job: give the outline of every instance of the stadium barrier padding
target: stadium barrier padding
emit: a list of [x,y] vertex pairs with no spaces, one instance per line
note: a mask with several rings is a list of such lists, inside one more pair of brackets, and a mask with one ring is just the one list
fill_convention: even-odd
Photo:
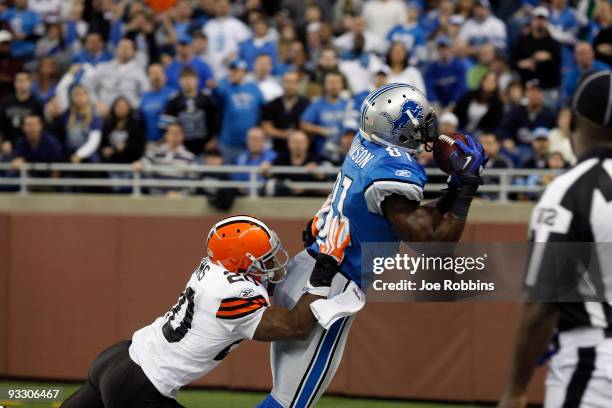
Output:
[[[129,338],[133,332],[169,310],[203,255],[206,233],[218,217],[55,214],[9,212],[0,215],[0,376],[65,380],[83,380],[90,363],[101,350],[117,341]],[[490,303],[370,303],[362,310],[354,323],[342,363],[329,391],[353,396],[464,401],[493,401],[500,396],[507,375],[516,317],[516,304]],[[195,384],[204,386],[237,389],[268,390],[271,384],[269,364],[269,344],[244,341],[216,370]],[[464,241],[525,241],[526,224],[476,222],[467,226]],[[270,219],[265,220],[277,230],[291,255],[301,250],[300,237],[304,219]],[[531,402],[542,402],[544,370],[539,370],[530,393]]]

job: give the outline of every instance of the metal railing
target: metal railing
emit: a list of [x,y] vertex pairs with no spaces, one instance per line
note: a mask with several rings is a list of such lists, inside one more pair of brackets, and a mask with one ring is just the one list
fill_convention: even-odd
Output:
[[[333,182],[329,180],[340,171],[337,167],[320,166],[313,170],[302,167],[274,166],[264,171],[261,167],[247,166],[174,165],[170,166],[147,166],[136,172],[131,164],[78,164],[56,163],[24,163],[19,170],[13,170],[9,163],[0,163],[0,186],[18,186],[18,194],[27,195],[33,187],[47,186],[60,187],[86,187],[131,188],[131,195],[135,197],[141,196],[144,188],[195,188],[212,189],[235,188],[243,191],[253,198],[260,196],[266,181],[260,179],[261,174],[272,178],[275,174],[317,175],[323,180],[306,182],[286,181],[286,186],[292,189],[300,189],[305,191],[324,192],[332,190]],[[515,184],[516,178],[535,176],[556,176],[559,171],[532,169],[487,169],[485,174],[487,178],[497,178],[496,183],[486,184],[479,188],[480,192],[498,194],[498,201],[507,202],[511,193],[538,193],[543,190],[543,186],[531,186]],[[59,172],[63,177],[38,177],[29,173],[33,172]],[[170,179],[156,178],[157,174],[182,173],[186,174],[184,178],[176,178]],[[439,191],[447,186],[443,183],[426,184],[425,191]],[[124,173],[128,178],[100,177],[100,173]],[[439,169],[427,168],[428,176],[445,176]],[[248,180],[231,180],[232,174],[248,174]],[[94,173],[94,177],[74,177],[78,173]],[[229,180],[215,179],[215,175],[231,176]]]

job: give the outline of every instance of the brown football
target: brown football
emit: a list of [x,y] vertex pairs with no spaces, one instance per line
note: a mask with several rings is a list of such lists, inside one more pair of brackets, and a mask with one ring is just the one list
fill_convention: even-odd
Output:
[[433,154],[434,159],[439,168],[447,174],[452,175],[453,171],[450,159],[450,156],[453,151],[461,151],[455,144],[455,140],[460,140],[467,145],[467,138],[462,134],[458,133],[454,133],[450,135],[440,135],[434,147]]

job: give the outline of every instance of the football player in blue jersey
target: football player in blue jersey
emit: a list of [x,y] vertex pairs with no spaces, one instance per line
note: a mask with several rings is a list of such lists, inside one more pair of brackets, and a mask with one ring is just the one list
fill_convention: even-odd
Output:
[[[305,291],[316,292],[311,280],[330,268],[339,270],[329,288],[321,289],[320,295],[330,297],[341,294],[352,284],[362,286],[361,245],[367,242],[457,242],[461,236],[472,199],[482,181],[480,175],[487,158],[481,145],[467,135],[467,143],[456,141],[461,151],[450,156],[454,174],[449,179],[448,187],[437,201],[421,206],[427,175],[414,156],[424,148],[431,149],[439,136],[437,118],[433,108],[421,91],[409,85],[393,83],[373,91],[362,104],[359,121],[359,130],[344,161],[331,194],[310,223],[305,234],[306,250],[297,255],[288,266],[289,274],[275,289],[274,302],[287,307],[293,307]],[[340,362],[349,330],[355,314],[336,320],[327,330],[318,325],[305,342],[283,341],[273,343],[271,353],[273,388],[270,395],[260,404],[258,408],[306,408],[314,405],[330,383]]]

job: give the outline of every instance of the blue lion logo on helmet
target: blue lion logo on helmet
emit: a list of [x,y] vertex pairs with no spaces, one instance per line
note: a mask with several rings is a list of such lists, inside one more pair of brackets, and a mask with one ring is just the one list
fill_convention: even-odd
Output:
[[402,105],[399,116],[394,118],[387,112],[382,112],[381,114],[392,126],[391,133],[395,134],[398,130],[406,128],[411,122],[408,112],[410,112],[412,116],[420,122],[422,122],[424,118],[424,111],[423,106],[412,100],[406,100]]

